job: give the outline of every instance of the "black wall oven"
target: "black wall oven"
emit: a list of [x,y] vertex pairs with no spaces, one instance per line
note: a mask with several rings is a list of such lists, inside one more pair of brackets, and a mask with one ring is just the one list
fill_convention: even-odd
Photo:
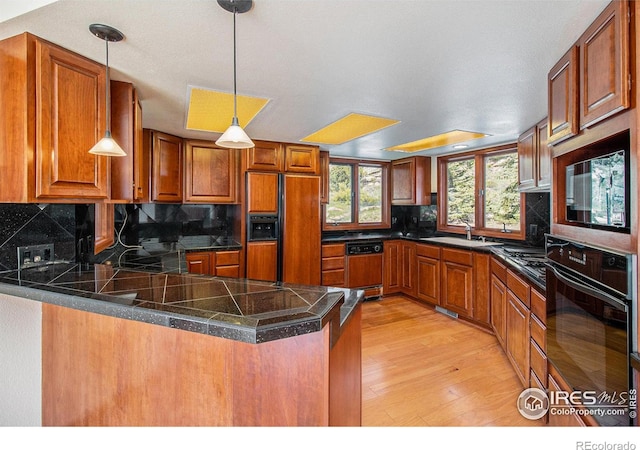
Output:
[[635,259],[633,255],[597,248],[555,236],[547,235],[546,244],[548,266],[546,272],[547,322],[547,358],[574,390],[582,392],[595,392],[596,404],[591,406],[600,407],[609,413],[592,416],[602,425],[631,425],[628,413],[613,412],[613,409],[625,409],[620,403],[627,399],[630,387],[630,354],[634,349],[637,333],[635,299]]

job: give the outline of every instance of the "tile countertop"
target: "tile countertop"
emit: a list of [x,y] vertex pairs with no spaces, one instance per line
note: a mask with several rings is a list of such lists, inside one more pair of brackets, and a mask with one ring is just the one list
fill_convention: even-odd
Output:
[[364,291],[317,286],[309,286],[166,272],[162,273],[115,267],[110,265],[61,263],[34,268],[0,273],[0,292],[15,296],[90,312],[149,323],[251,343],[260,343],[318,331],[336,314],[340,314],[340,324],[344,323],[363,297]]

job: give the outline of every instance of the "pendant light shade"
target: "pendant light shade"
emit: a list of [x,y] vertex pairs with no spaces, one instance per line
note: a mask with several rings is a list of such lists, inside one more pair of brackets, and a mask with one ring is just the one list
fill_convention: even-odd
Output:
[[245,12],[251,9],[253,4],[253,0],[218,0],[218,4],[224,9],[233,13],[233,47],[234,93],[234,115],[230,126],[216,142],[216,145],[225,148],[232,148],[236,149],[251,148],[255,146],[253,142],[239,124],[237,116],[237,98],[236,65],[236,14]]
[[97,24],[92,24],[89,28],[92,34],[105,41],[106,45],[106,131],[104,137],[93,146],[88,152],[92,154],[102,156],[127,156],[124,151],[111,136],[111,109],[110,86],[108,51],[109,42],[119,42],[125,37],[121,32],[107,25]]

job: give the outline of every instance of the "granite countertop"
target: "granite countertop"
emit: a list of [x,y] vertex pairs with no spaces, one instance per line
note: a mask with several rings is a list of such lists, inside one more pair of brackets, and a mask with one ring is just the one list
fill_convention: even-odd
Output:
[[58,263],[45,266],[0,273],[0,292],[11,295],[86,311],[154,324],[251,343],[260,343],[318,331],[338,314],[342,325],[363,297],[363,291],[317,286],[309,286],[168,272],[146,271],[103,264]]

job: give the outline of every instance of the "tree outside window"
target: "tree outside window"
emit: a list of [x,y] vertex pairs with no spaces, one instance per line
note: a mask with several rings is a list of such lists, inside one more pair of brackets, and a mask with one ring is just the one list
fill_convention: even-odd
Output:
[[518,160],[517,149],[509,146],[504,146],[473,153],[438,158],[440,180],[439,187],[447,195],[440,195],[441,201],[438,207],[438,229],[443,231],[463,233],[467,224],[473,227],[473,234],[504,237],[504,232],[510,233],[509,239],[524,239],[524,218],[521,213],[524,203],[524,195],[518,191]]
[[332,159],[329,165],[329,202],[325,207],[324,222],[323,226],[325,230],[339,229],[382,228],[390,227],[389,222],[387,186],[388,162],[358,162],[350,160]]

